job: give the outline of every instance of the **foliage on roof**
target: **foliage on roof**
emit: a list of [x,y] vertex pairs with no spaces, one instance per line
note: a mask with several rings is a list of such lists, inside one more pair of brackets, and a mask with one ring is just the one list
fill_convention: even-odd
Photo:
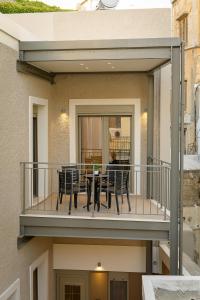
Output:
[[16,0],[14,1],[5,1],[1,2],[0,0],[0,13],[6,14],[23,13],[27,13],[46,12],[51,12],[68,11],[55,6],[51,6],[39,1],[23,0]]

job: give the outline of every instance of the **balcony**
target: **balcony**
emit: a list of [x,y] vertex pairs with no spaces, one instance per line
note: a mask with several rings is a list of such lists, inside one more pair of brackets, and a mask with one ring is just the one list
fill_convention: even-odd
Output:
[[170,166],[166,164],[144,165],[116,164],[69,164],[37,163],[22,163],[23,183],[23,209],[20,217],[21,223],[21,235],[26,236],[44,236],[89,237],[131,239],[168,239],[170,202],[169,195]]

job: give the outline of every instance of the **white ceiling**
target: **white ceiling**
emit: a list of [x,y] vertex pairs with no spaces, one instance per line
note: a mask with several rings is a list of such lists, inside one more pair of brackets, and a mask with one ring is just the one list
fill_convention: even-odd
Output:
[[52,61],[38,62],[30,63],[37,67],[48,72],[59,73],[72,73],[76,72],[80,73],[101,72],[121,72],[138,71],[142,72],[143,71],[149,71],[163,63],[165,63],[165,59],[134,59],[130,60],[97,60],[91,61],[93,60],[87,61]]

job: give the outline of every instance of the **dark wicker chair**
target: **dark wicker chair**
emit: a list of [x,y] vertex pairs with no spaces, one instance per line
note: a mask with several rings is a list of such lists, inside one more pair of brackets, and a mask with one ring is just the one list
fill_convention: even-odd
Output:
[[81,180],[80,171],[76,166],[62,166],[62,171],[58,171],[59,191],[57,199],[57,203],[56,208],[58,211],[59,202],[61,205],[62,201],[63,195],[70,195],[69,208],[69,214],[71,214],[72,203],[72,199],[74,195],[74,207],[77,208],[78,193],[87,191],[87,196],[88,194],[88,188],[87,183]]
[[100,192],[104,192],[106,193],[106,197],[108,204],[108,208],[111,208],[111,195],[114,194],[115,196],[117,209],[117,213],[120,214],[119,205],[119,201],[118,196],[121,196],[123,202],[123,195],[126,194],[127,198],[129,213],[131,210],[131,208],[129,194],[129,180],[130,166],[126,165],[128,166],[114,165],[111,164],[107,166],[106,172],[108,175],[108,179],[100,184]]

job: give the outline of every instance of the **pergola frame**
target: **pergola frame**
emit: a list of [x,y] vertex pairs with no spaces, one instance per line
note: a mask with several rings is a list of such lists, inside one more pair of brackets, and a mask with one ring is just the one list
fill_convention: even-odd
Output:
[[[95,60],[106,60],[153,59],[162,59],[162,63],[149,71],[141,72],[150,74],[167,63],[171,63],[172,69],[171,118],[171,167],[170,190],[170,273],[173,275],[182,274],[182,221],[182,191],[183,137],[183,101],[184,95],[183,80],[183,67],[184,63],[183,58],[183,49],[182,42],[177,38],[161,38],[159,39],[145,39],[86,41],[50,41],[28,42],[20,42],[19,47],[20,52],[19,59],[17,66],[18,71],[34,74],[48,80],[52,83],[54,79],[55,73],[49,73],[32,65],[35,62],[68,61]],[[148,155],[153,154],[152,150],[153,146],[153,134],[151,121],[152,115],[152,109],[150,109],[151,113],[149,117],[150,125],[148,129],[148,136],[147,149]],[[149,97],[153,98],[153,78],[149,79],[150,87]],[[131,72],[140,72],[138,69]]]

